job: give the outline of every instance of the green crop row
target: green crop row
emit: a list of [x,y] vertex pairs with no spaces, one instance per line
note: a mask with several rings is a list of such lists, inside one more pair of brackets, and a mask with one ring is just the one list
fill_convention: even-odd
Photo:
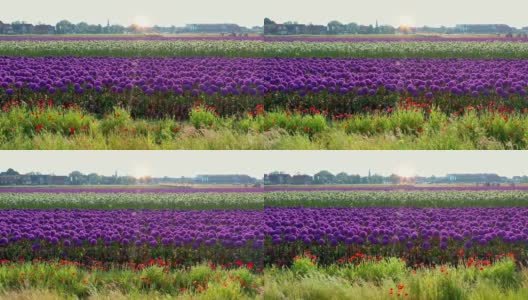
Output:
[[264,198],[262,193],[152,193],[35,193],[0,193],[0,209],[53,209],[57,208],[70,209],[191,209],[195,210],[202,209],[263,209]]
[[265,193],[265,207],[272,207],[387,207],[504,207],[528,207],[528,191],[518,190],[500,190],[462,191],[395,191],[308,191],[270,192]]
[[225,57],[332,57],[377,58],[403,58],[410,57],[443,58],[528,58],[528,43],[512,42],[465,42],[461,41],[429,42],[418,41],[361,43],[351,42],[308,42],[304,41],[286,42],[240,41],[203,41],[195,40],[193,41],[20,41],[0,42],[0,55],[9,56],[100,56],[123,57],[202,57],[206,56]]

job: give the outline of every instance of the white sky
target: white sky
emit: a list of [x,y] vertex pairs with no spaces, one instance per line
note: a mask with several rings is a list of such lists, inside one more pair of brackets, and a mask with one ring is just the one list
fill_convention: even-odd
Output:
[[272,171],[285,171],[293,174],[298,172],[312,174],[324,169],[335,173],[343,171],[352,174],[366,175],[369,169],[374,173],[385,175],[396,173],[407,176],[416,175],[428,176],[433,175],[442,176],[448,173],[495,173],[505,176],[528,175],[528,151],[0,151],[0,172],[11,167],[23,173],[34,171],[64,175],[76,170],[86,173],[94,172],[105,175],[112,175],[116,169],[121,175],[145,176],[192,176],[200,174],[227,174],[242,173],[257,177]]
[[376,19],[382,24],[400,25],[404,23],[421,26],[426,25],[434,26],[441,25],[451,26],[458,23],[503,23],[517,27],[528,26],[526,15],[528,8],[528,0],[504,0],[500,1],[484,0],[375,0],[371,1],[355,0],[333,0],[317,1],[295,0],[152,0],[145,1],[131,0],[35,0],[15,1],[3,0],[0,6],[0,20],[11,22],[17,20],[33,22],[55,23],[62,19],[68,19],[76,23],[82,21],[98,24],[106,24],[107,18],[113,23],[128,25],[139,17],[148,20],[148,25],[183,25],[187,23],[206,23],[231,22],[247,26],[262,25],[264,16],[280,22],[295,20],[303,23],[326,24],[330,21],[336,19],[346,23],[354,21],[363,24],[374,24]]

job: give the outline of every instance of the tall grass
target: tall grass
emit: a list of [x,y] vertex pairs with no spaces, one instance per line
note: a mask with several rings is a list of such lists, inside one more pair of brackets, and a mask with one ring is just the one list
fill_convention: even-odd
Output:
[[151,298],[149,296],[169,298],[173,297],[209,299],[257,299],[264,285],[262,274],[256,273],[245,268],[227,269],[213,268],[208,264],[201,264],[185,269],[169,269],[157,266],[148,266],[139,270],[125,267],[106,270],[99,268],[86,269],[70,263],[66,264],[56,260],[56,262],[20,263],[0,265],[0,298],[22,295],[31,295],[41,291],[43,295],[50,294],[59,298],[105,298],[113,294],[129,297]]
[[72,299],[108,299],[112,298],[157,299],[177,298],[186,299],[363,299],[425,299],[429,300],[444,299],[525,299],[528,295],[528,270],[518,269],[511,260],[504,260],[485,267],[440,265],[433,268],[420,267],[414,268],[407,267],[400,259],[390,258],[370,263],[333,265],[324,267],[318,265],[305,257],[301,257],[292,268],[268,267],[261,273],[255,273],[245,268],[222,270],[218,268],[213,269],[207,264],[196,265],[188,269],[172,269],[168,270],[155,266],[150,266],[138,271],[125,268],[104,270],[98,268],[90,270],[69,264],[35,263],[19,263],[0,266],[0,297],[12,299],[55,299],[59,298]]
[[366,265],[358,265],[350,264],[338,267],[334,266],[324,267],[313,265],[309,273],[297,273],[294,266],[292,269],[272,268],[265,270],[265,288],[264,299],[429,299],[525,299],[528,294],[528,272],[524,269],[516,269],[514,263],[508,259],[484,268],[463,266],[455,267],[447,265],[433,268],[407,268],[403,261],[392,259],[388,259],[380,262]]
[[191,111],[189,121],[179,121],[172,119],[133,119],[126,109],[115,108],[113,112],[99,118],[79,109],[47,108],[37,113],[27,107],[21,106],[0,113],[0,149],[154,149],[220,149],[224,150],[241,149],[356,149],[360,150],[377,149],[434,149],[438,150],[475,149],[528,149],[528,115],[521,113],[504,114],[500,113],[467,111],[461,115],[448,115],[434,110],[430,113],[411,110],[397,110],[391,114],[365,114],[340,120],[330,120],[321,114],[307,114],[283,112],[270,112],[242,117],[220,117],[212,111],[204,109]]

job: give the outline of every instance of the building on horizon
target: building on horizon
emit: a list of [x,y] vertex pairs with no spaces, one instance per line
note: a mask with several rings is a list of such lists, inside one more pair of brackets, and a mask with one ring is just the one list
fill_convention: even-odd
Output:
[[243,28],[236,24],[222,23],[217,24],[187,24],[182,30],[189,33],[219,33],[217,34],[226,33],[239,33],[243,32]]
[[489,174],[485,173],[479,174],[458,174],[454,173],[456,174],[448,174],[446,175],[448,182],[467,183],[498,183],[503,181],[503,178],[496,174]]
[[229,184],[240,185],[255,184],[257,181],[257,179],[247,175],[233,174],[235,175],[199,175],[195,177],[194,182],[196,184]]
[[505,24],[457,24],[455,27],[455,31],[459,33],[470,34],[505,34],[512,33],[515,29]]

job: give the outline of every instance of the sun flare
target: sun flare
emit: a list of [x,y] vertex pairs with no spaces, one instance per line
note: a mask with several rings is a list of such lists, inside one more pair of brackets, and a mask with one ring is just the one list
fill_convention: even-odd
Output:
[[402,165],[400,165],[397,170],[397,175],[404,177],[413,177],[416,175],[416,171],[414,167],[410,165],[406,164]]
[[146,165],[136,165],[134,169],[134,177],[139,178],[150,176],[150,168]]
[[400,16],[399,21],[400,26],[403,27],[407,27],[407,28],[411,27],[415,27],[416,25],[416,23],[414,17],[410,16]]
[[135,24],[141,27],[148,27],[149,25],[149,21],[147,17],[145,16],[136,16],[134,19],[134,24]]

